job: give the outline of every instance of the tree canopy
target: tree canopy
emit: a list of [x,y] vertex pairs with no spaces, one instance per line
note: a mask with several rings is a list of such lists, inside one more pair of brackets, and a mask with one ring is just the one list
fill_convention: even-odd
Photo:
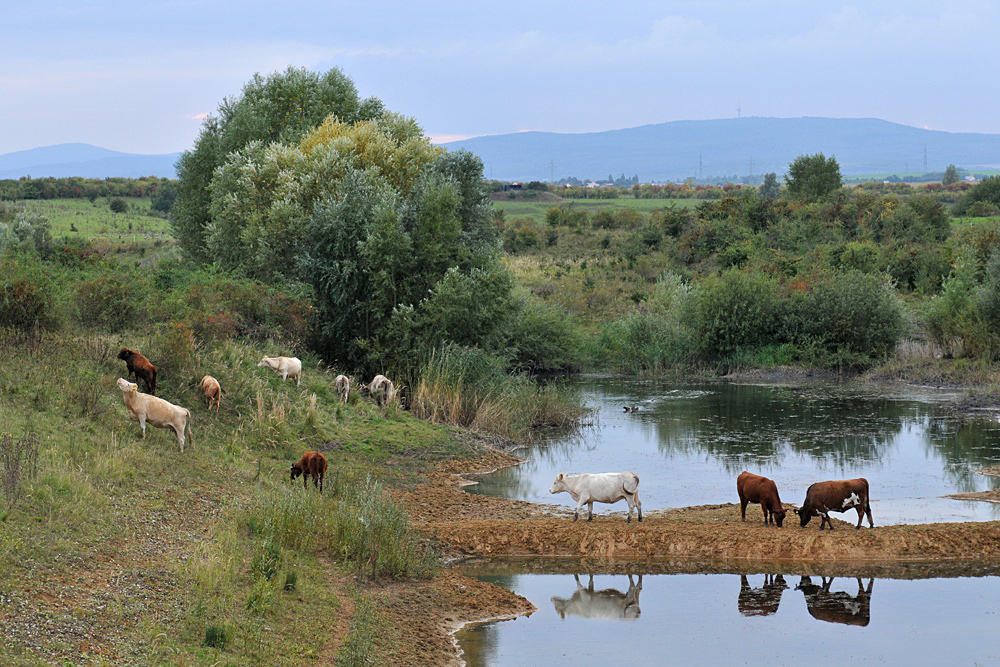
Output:
[[812,155],[800,155],[789,166],[789,170],[785,177],[787,192],[792,198],[810,201],[818,200],[842,188],[842,180],[838,163],[834,157],[826,158],[822,152]]

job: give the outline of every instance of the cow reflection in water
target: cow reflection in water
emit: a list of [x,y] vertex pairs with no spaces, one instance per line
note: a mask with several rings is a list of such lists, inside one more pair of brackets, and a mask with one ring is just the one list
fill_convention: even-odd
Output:
[[830,587],[834,579],[822,577],[822,585],[813,584],[809,576],[803,576],[795,589],[803,591],[809,613],[816,619],[829,622],[861,626],[867,626],[870,621],[870,600],[874,579],[870,578],[867,589],[864,588],[860,577],[856,577],[858,588],[857,596],[852,596],[845,591],[830,592]]
[[585,618],[635,620],[640,614],[639,597],[642,587],[642,574],[638,575],[638,582],[634,582],[632,574],[628,575],[629,587],[626,593],[613,588],[594,591],[593,574],[589,578],[589,585],[584,589],[578,575],[573,574],[578,588],[569,599],[553,596],[551,600],[557,613],[564,620],[568,614]]
[[783,591],[789,588],[781,574],[775,575],[765,574],[764,585],[760,588],[751,588],[746,575],[741,575],[741,586],[738,601],[738,608],[740,613],[745,616],[762,616],[771,615],[777,612]]

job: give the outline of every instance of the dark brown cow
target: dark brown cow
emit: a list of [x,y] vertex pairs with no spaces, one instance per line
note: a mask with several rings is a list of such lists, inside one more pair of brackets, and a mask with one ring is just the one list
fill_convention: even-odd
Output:
[[155,395],[156,385],[157,369],[148,359],[138,352],[133,351],[123,347],[118,354],[118,358],[126,362],[128,373],[128,377],[135,376],[137,380],[142,379],[149,394]]
[[745,616],[763,616],[775,614],[778,609],[783,591],[789,588],[781,574],[775,575],[765,574],[763,588],[751,588],[746,575],[741,575],[741,587],[738,599],[738,611]]
[[863,518],[866,514],[870,527],[874,527],[869,500],[869,483],[864,477],[858,479],[817,482],[809,487],[801,508],[794,511],[799,515],[801,526],[805,527],[813,516],[822,516],[820,531],[826,523],[833,530],[833,525],[828,512],[845,512],[855,507],[859,515],[856,530],[861,528]]
[[313,476],[314,484],[322,494],[323,482],[327,468],[327,462],[323,454],[315,451],[307,451],[299,461],[291,466],[290,475],[292,482],[300,475],[303,475],[303,485],[306,489],[309,476]]
[[759,503],[762,507],[765,525],[773,524],[780,528],[787,512],[781,503],[775,483],[768,478],[744,471],[737,478],[737,489],[741,504],[741,517],[744,522],[747,503]]
[[831,592],[830,587],[834,579],[822,577],[822,586],[813,584],[808,576],[803,576],[795,590],[803,590],[808,612],[816,619],[828,622],[859,626],[867,626],[870,622],[870,601],[874,579],[870,579],[867,590],[863,587],[861,578],[857,576],[858,592],[855,597],[844,591]]

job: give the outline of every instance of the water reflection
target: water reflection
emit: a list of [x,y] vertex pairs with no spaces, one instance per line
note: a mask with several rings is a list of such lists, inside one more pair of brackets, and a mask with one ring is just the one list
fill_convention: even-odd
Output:
[[[1000,609],[1000,579],[997,564],[896,564],[860,566],[856,577],[845,564],[781,572],[692,573],[684,562],[651,568],[641,576],[614,567],[617,574],[564,574],[482,574],[483,579],[501,583],[532,601],[539,609],[529,617],[465,629],[457,635],[469,666],[600,664],[626,654],[632,664],[791,664],[847,662],[854,664],[927,664],[930,656],[948,656],[949,664],[995,663],[997,650],[991,641]],[[880,578],[878,612],[873,617],[871,599],[876,577]],[[782,637],[809,636],[811,641],[760,641],[777,633]],[[843,642],[845,625],[854,627],[849,645]],[[735,607],[731,593],[739,591]]]
[[[865,477],[871,482],[873,508],[883,525],[937,521],[991,520],[1000,518],[1000,506],[943,499],[944,495],[1000,489],[1000,478],[987,478],[973,471],[1000,463],[1000,424],[989,415],[974,419],[952,413],[945,405],[958,394],[909,389],[904,391],[828,381],[793,386],[757,384],[677,384],[591,377],[569,380],[600,415],[597,425],[583,433],[551,437],[524,450],[525,464],[487,477],[469,491],[545,503],[569,504],[546,493],[555,474],[633,470],[640,475],[644,501],[650,509],[736,501],[732,485],[738,472],[751,469],[775,480],[785,500],[798,503],[811,483],[819,480]],[[639,412],[622,413],[622,405],[639,405]]]
[[589,576],[588,586],[584,588],[577,574],[573,574],[577,588],[569,598],[554,596],[550,599],[558,615],[564,620],[568,615],[591,619],[635,620],[640,616],[639,595],[642,589],[642,574],[638,575],[638,582],[634,582],[632,574],[627,575],[629,584],[625,594],[615,588],[607,588],[595,591],[593,574]]
[[744,616],[765,616],[772,615],[777,612],[783,591],[789,588],[785,581],[784,576],[780,575],[765,574],[763,586],[759,588],[752,588],[748,581],[747,575],[740,575],[741,585],[737,605],[739,612]]
[[795,589],[803,592],[809,614],[815,619],[827,622],[861,626],[868,626],[870,622],[870,602],[874,578],[870,578],[866,590],[862,584],[861,577],[856,577],[858,592],[853,596],[844,591],[829,591],[834,578],[821,577],[821,585],[813,584],[809,576],[803,576]]

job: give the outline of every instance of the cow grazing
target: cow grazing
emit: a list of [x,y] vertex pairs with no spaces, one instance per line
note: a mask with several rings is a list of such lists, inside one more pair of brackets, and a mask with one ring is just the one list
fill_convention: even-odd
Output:
[[155,395],[157,373],[157,369],[148,359],[138,352],[133,351],[123,346],[117,356],[118,358],[125,361],[127,366],[127,378],[135,376],[136,380],[142,379],[146,387],[147,393]]
[[347,403],[350,390],[350,379],[345,375],[341,374],[336,377],[334,382],[334,386],[343,403]]
[[834,578],[821,577],[822,585],[813,584],[809,576],[803,576],[795,589],[803,591],[809,614],[821,621],[866,627],[870,622],[870,601],[874,579],[870,578],[867,589],[863,587],[861,577],[856,577],[859,592],[854,597],[844,591],[829,591]]
[[149,394],[142,394],[138,392],[138,386],[120,377],[116,383],[123,393],[124,400],[129,418],[133,420],[139,421],[144,440],[147,422],[157,428],[170,428],[174,430],[183,455],[185,443],[185,430],[189,439],[193,444],[193,437],[190,426],[191,416],[190,412],[186,409]]
[[863,518],[866,514],[870,527],[874,527],[869,500],[869,485],[867,480],[863,478],[858,479],[817,482],[809,487],[802,507],[794,511],[799,515],[801,527],[805,527],[813,516],[822,516],[820,531],[826,523],[833,530],[833,525],[828,512],[845,512],[852,508],[856,509],[858,513],[857,529],[861,528]]
[[214,403],[218,414],[221,401],[221,387],[219,383],[214,377],[207,375],[203,377],[198,386],[203,393],[207,401],[209,411]]
[[268,367],[281,376],[283,381],[290,378],[295,380],[296,386],[299,386],[302,367],[302,363],[298,358],[292,357],[270,357],[264,356],[258,364],[257,367]]
[[629,584],[628,592],[623,593],[613,588],[594,591],[593,575],[590,576],[588,588],[583,587],[578,575],[574,574],[577,588],[569,599],[556,596],[551,598],[555,610],[563,620],[568,614],[585,618],[604,619],[635,620],[640,616],[639,595],[642,589],[642,574],[638,575],[638,583],[634,582],[632,574],[628,574]]
[[763,616],[775,614],[778,609],[783,591],[789,588],[782,575],[774,575],[764,574],[764,585],[760,588],[751,588],[746,575],[741,575],[741,587],[738,599],[738,611],[745,616]]
[[393,401],[396,391],[393,382],[383,375],[379,374],[374,377],[371,382],[366,385],[362,385],[361,391],[365,394],[370,395],[378,405],[383,406]]
[[292,465],[290,471],[290,477],[293,482],[299,475],[303,475],[303,489],[307,488],[308,477],[313,476],[314,486],[322,493],[324,479],[327,468],[327,462],[323,454],[315,451],[307,451],[298,462]]
[[634,507],[638,507],[638,520],[642,522],[642,509],[638,494],[639,476],[632,472],[584,474],[570,476],[560,473],[555,479],[549,493],[568,492],[578,504],[574,513],[574,520],[579,519],[579,511],[585,503],[589,506],[588,522],[593,519],[593,502],[614,503],[623,499],[627,501],[629,509],[627,522],[631,521]]
[[767,478],[744,471],[737,478],[737,489],[741,505],[741,517],[744,522],[747,503],[759,503],[762,507],[765,526],[770,524],[781,528],[786,512],[780,500],[776,485],[773,481]]

